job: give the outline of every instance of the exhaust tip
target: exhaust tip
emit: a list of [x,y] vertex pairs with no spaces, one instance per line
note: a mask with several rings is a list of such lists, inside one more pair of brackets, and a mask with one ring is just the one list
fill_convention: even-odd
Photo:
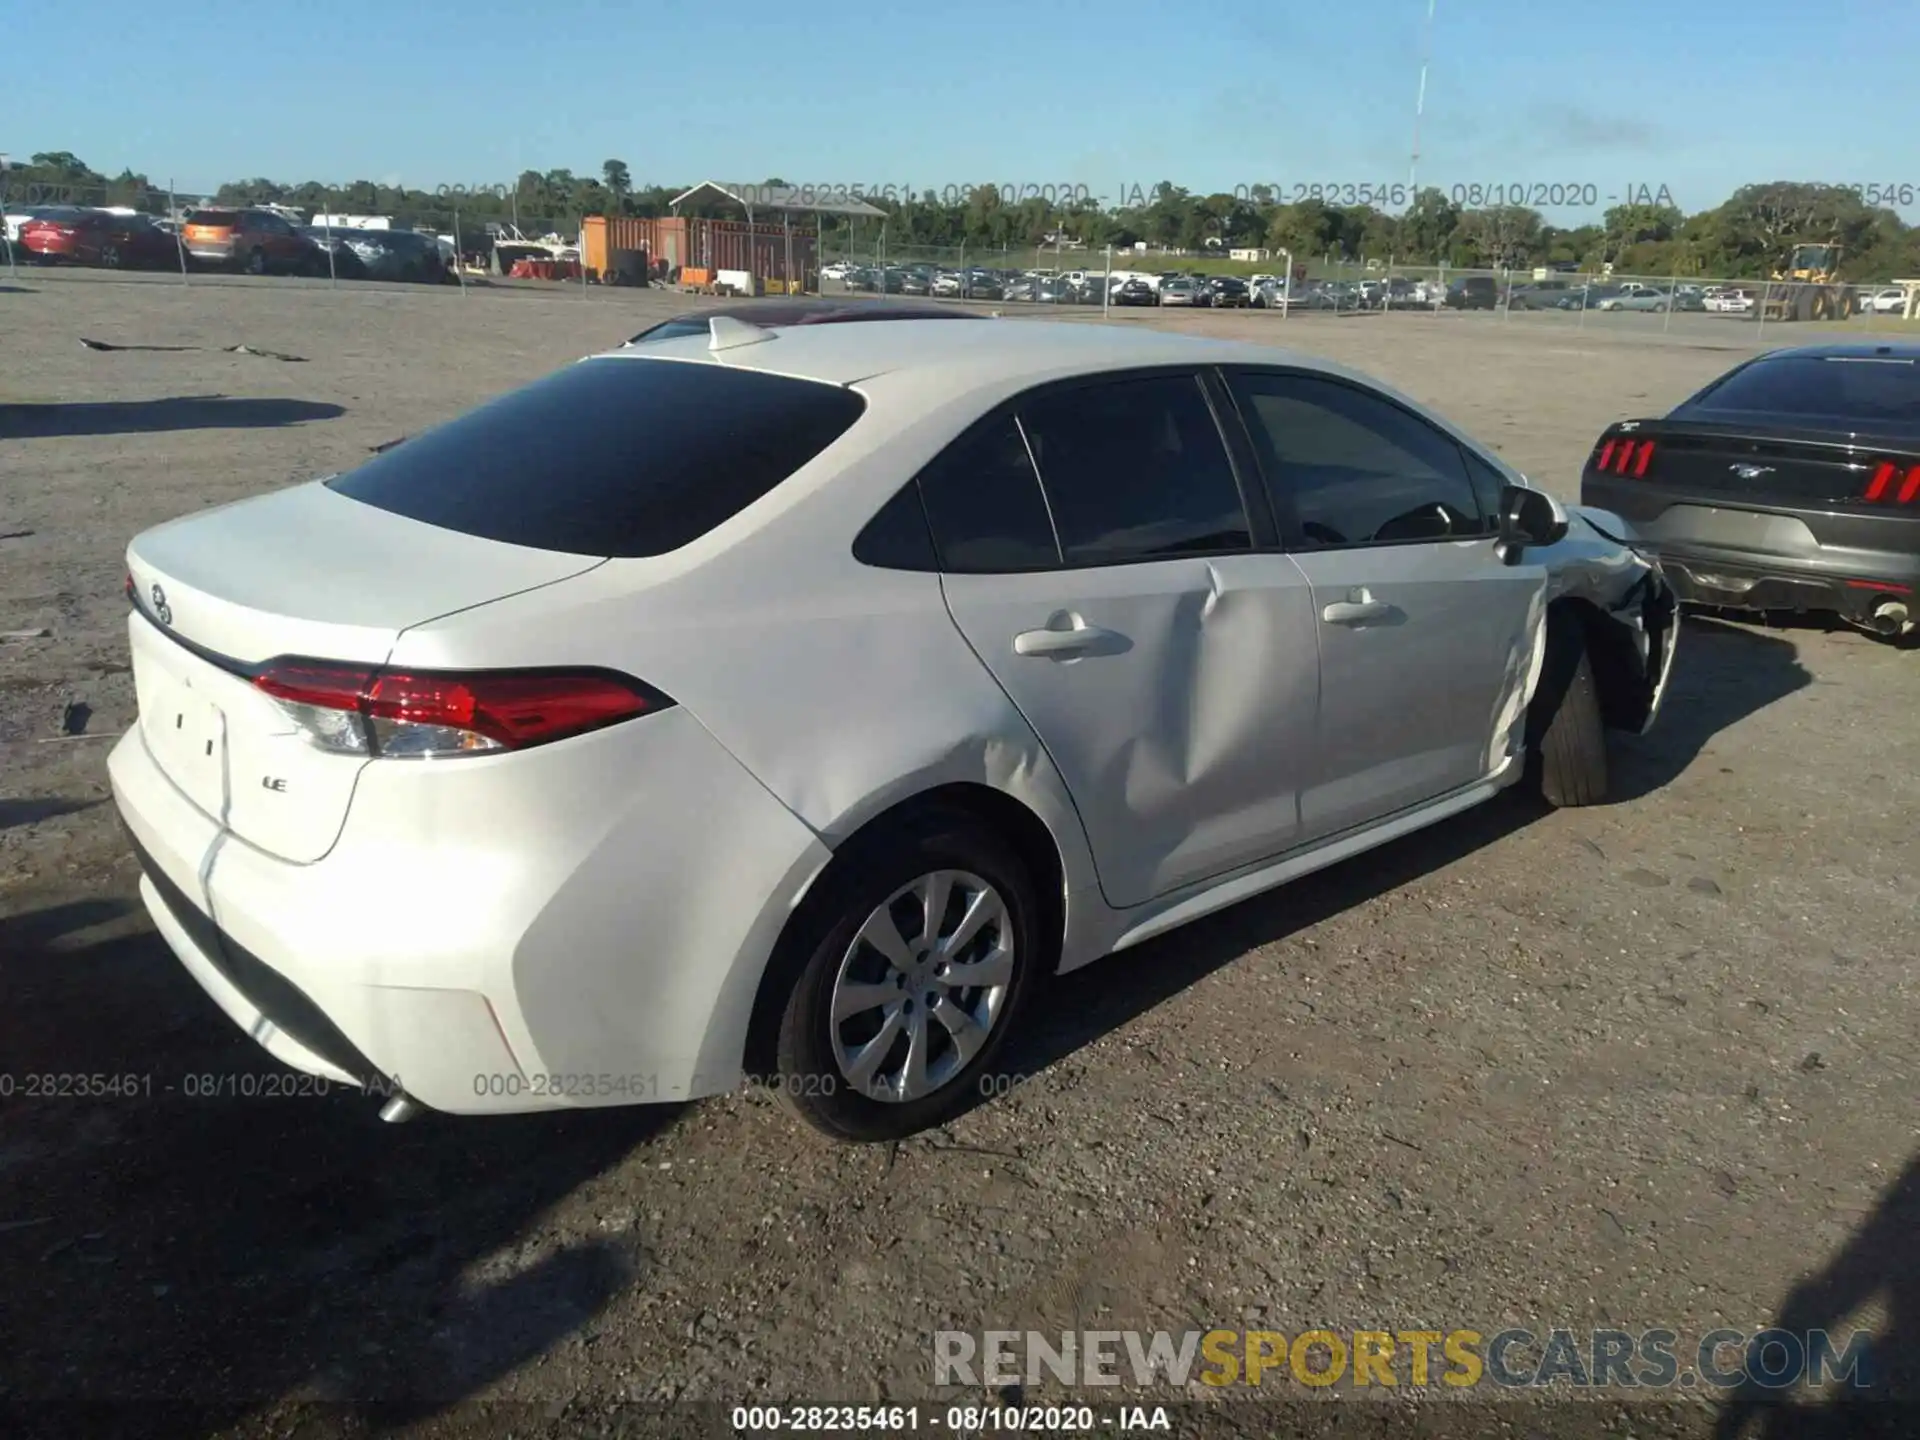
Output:
[[1871,619],[1875,627],[1885,633],[1898,633],[1910,625],[1909,610],[1905,603],[1895,600],[1883,601],[1874,609]]
[[423,1107],[410,1097],[400,1093],[388,1099],[380,1108],[379,1117],[384,1123],[395,1124],[404,1123],[413,1119],[420,1113]]

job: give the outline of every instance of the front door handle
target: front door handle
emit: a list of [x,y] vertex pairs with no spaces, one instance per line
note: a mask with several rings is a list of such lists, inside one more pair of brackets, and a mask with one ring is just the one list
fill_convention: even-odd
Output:
[[1322,609],[1322,619],[1330,624],[1357,625],[1389,618],[1395,613],[1394,607],[1385,602],[1375,600],[1368,588],[1358,587],[1350,591],[1346,601],[1330,603]]
[[1114,632],[1095,626],[1081,626],[1069,629],[1036,629],[1020,633],[1014,637],[1014,652],[1020,656],[1069,657],[1107,649],[1119,638]]
[[1392,607],[1382,602],[1336,602],[1324,607],[1322,614],[1324,620],[1330,623],[1352,625],[1387,618],[1392,612]]

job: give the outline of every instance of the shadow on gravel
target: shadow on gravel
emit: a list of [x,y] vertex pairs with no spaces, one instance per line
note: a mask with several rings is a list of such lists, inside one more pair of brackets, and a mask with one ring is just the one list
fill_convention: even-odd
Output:
[[40,799],[0,799],[0,831],[86,810],[105,803],[104,798],[73,800],[52,798]]
[[400,1127],[378,1121],[375,1100],[336,1085],[327,1094],[275,1063],[220,1014],[152,933],[50,950],[51,943],[129,910],[128,901],[82,901],[0,921],[0,1050],[11,1093],[0,1105],[0,1290],[0,1402],[57,1430],[62,1401],[186,1401],[167,1434],[202,1434],[263,1417],[263,1409],[299,1399],[369,1402],[384,1424],[424,1419],[582,1331],[648,1264],[630,1211],[608,1215],[592,1233],[560,1233],[544,1218],[555,1204],[601,1175],[678,1117],[678,1106],[474,1120],[428,1115]]
[[[1009,1043],[1008,1070],[1034,1073],[1153,1008],[1256,947],[1273,942],[1379,897],[1505,838],[1546,813],[1545,804],[1521,789],[1490,803],[1200,921],[1139,947],[1137,952],[1050,981],[1054,995],[1031,1008],[1021,1034]],[[1636,798],[1673,781],[1720,731],[1811,682],[1790,641],[1690,616],[1661,718],[1650,736],[1613,739],[1611,800]]]
[[[1787,1296],[1771,1324],[1804,1345],[1809,1331],[1826,1330],[1838,1350],[1847,1344],[1847,1326],[1868,1303],[1878,1302],[1882,1317],[1857,1377],[1866,1385],[1850,1395],[1843,1389],[1819,1404],[1781,1404],[1799,1383],[1799,1374],[1790,1375],[1788,1386],[1770,1392],[1757,1386],[1740,1391],[1720,1410],[1715,1440],[1823,1440],[1864,1436],[1909,1437],[1920,1433],[1920,1157],[1914,1157],[1844,1247],[1821,1270],[1803,1279]],[[1785,1370],[1790,1348],[1776,1350],[1768,1362]]]
[[287,399],[232,397],[215,395],[122,402],[84,402],[0,405],[0,439],[40,438],[162,432],[201,429],[239,429],[272,428],[335,418],[345,413],[344,407],[329,403]]
[[1613,737],[1607,804],[1631,803],[1669,784],[1685,771],[1718,734],[1771,704],[1811,684],[1812,677],[1799,660],[1796,645],[1784,636],[1690,613],[1685,618],[1667,694],[1658,720],[1649,735]]
[[1048,982],[1052,992],[1031,1006],[1018,1034],[1010,1039],[1004,1064],[1009,1073],[1036,1073],[1152,1009],[1255,948],[1304,930],[1447,866],[1519,830],[1548,812],[1543,802],[1522,792],[1511,792],[1494,801],[1322,871],[1309,878],[1253,898],[1143,944],[1129,954],[1113,957]]

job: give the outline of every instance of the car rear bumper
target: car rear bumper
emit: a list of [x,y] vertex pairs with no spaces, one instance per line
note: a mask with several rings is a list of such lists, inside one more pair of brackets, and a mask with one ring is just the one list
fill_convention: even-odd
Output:
[[1663,549],[1659,553],[1662,566],[1682,602],[1704,606],[1758,611],[1831,612],[1862,623],[1887,600],[1910,601],[1920,590],[1920,565],[1913,557],[1861,555],[1861,564],[1850,564],[1840,572],[1804,569],[1763,556]]
[[331,1080],[402,1091],[434,1110],[478,1114],[692,1099],[737,1086],[759,978],[794,902],[829,856],[819,839],[760,786],[690,715],[678,709],[523,755],[436,764],[397,762],[368,766],[336,846],[316,864],[291,864],[248,845],[190,802],[157,765],[138,726],[121,738],[108,761],[115,801],[144,868],[140,891],[157,928],[191,975],[238,1025],[284,1064]]
[[1732,609],[1832,612],[1862,622],[1889,599],[1912,601],[1920,592],[1920,517],[1894,511],[1881,515],[1788,506],[1737,506],[1703,495],[1665,491],[1644,481],[1589,474],[1582,481],[1582,502],[1615,512],[1633,525],[1643,547],[1655,553],[1682,602]]

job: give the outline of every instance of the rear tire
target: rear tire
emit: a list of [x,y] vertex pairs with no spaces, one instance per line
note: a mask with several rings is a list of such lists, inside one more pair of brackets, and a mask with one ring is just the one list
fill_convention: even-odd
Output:
[[257,276],[264,276],[268,270],[266,253],[262,247],[256,247],[246,256],[245,269],[247,273]]
[[[805,956],[779,1022],[773,1082],[784,1103],[811,1126],[837,1141],[870,1142],[900,1139],[951,1119],[979,1095],[1037,977],[1056,957],[1039,921],[1042,908],[1030,874],[1009,845],[964,812],[930,812],[851,841],[796,917],[788,954]],[[989,985],[969,987],[936,979],[937,970],[927,970],[925,980],[908,979],[863,937],[888,905],[906,955],[917,962],[929,943],[953,935],[970,897],[991,894],[1000,912],[954,952],[987,978],[1005,954],[1005,981],[996,1001]],[[875,1099],[857,1075],[863,1046],[872,1043],[897,1019],[902,1033],[877,1058],[868,1087],[897,1072],[900,1090],[910,1091],[907,1053],[916,1037],[927,1037],[929,1075],[945,1072],[937,1086],[909,1098]],[[951,900],[930,921],[915,889],[929,876],[949,876]],[[938,1018],[974,1019],[990,1015],[978,1048],[965,1056],[953,1025]],[[900,999],[834,1014],[836,993],[846,1002],[898,986]],[[926,963],[941,959],[937,943]]]
[[1582,626],[1572,619],[1550,619],[1545,662],[1527,722],[1529,760],[1543,798],[1556,809],[1588,806],[1604,800],[1608,785],[1608,756],[1599,692]]

